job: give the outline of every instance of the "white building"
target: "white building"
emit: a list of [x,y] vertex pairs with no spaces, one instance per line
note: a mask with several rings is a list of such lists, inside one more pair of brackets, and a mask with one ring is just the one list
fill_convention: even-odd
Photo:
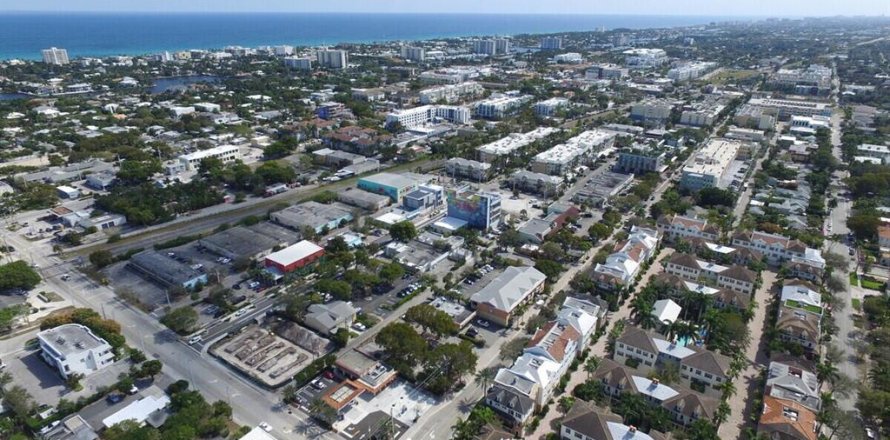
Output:
[[862,144],[857,147],[857,156],[877,158],[883,161],[890,159],[890,147],[885,145],[867,144]]
[[280,45],[272,47],[273,54],[276,56],[288,56],[293,55],[294,51],[294,47],[287,45]]
[[823,102],[784,99],[764,98],[753,98],[749,100],[748,105],[777,111],[779,120],[787,120],[793,116],[815,116],[813,115],[831,116],[832,112],[831,104]]
[[510,155],[514,152],[529,145],[538,140],[549,136],[558,130],[551,127],[541,127],[526,133],[514,133],[506,137],[485,145],[476,148],[480,155],[480,160],[484,162],[492,162],[502,157]]
[[537,103],[534,106],[534,111],[537,116],[542,117],[549,117],[554,115],[558,109],[568,106],[571,102],[565,98],[554,97]]
[[603,65],[594,66],[588,69],[585,73],[585,79],[589,80],[608,79],[620,79],[628,76],[629,73],[628,69],[612,64],[601,64]]
[[417,62],[422,62],[426,59],[426,54],[424,48],[420,47],[408,46],[401,46],[401,57],[404,59]]
[[540,48],[544,50],[558,50],[562,49],[563,45],[563,39],[559,37],[545,37],[540,39]]
[[650,122],[661,123],[670,119],[672,111],[674,107],[674,103],[670,101],[662,99],[648,99],[635,103],[632,107],[630,116],[633,120],[645,122]]
[[648,68],[660,66],[666,62],[668,58],[666,53],[663,49],[641,48],[635,48],[624,51],[623,54],[625,57],[625,62],[627,66],[639,68]]
[[101,338],[97,336],[87,327],[77,324],[65,324],[54,328],[42,331],[37,334],[42,356],[46,362],[58,369],[63,378],[67,378],[73,374],[89,375],[104,368],[114,362],[114,355],[111,345]]
[[580,53],[571,52],[567,53],[561,54],[554,56],[554,60],[556,63],[571,64],[579,64],[583,62],[583,58]]
[[183,169],[190,171],[197,170],[202,160],[206,158],[214,158],[218,159],[224,163],[229,163],[241,158],[240,148],[232,145],[223,145],[206,150],[203,150],[180,156],[179,161]]
[[680,121],[681,124],[696,126],[700,127],[709,126],[713,126],[722,111],[727,107],[723,104],[710,102],[704,103],[697,103],[686,108],[682,111]]
[[737,156],[739,151],[743,146],[741,142],[724,139],[712,139],[696,153],[693,161],[683,168],[680,186],[695,191],[705,188],[713,187],[724,188],[730,186],[725,176],[731,164]]
[[221,105],[213,103],[201,102],[202,103],[197,103],[192,106],[198,111],[212,113],[219,113],[221,110]]
[[708,62],[694,61],[680,65],[669,70],[667,75],[669,79],[679,82],[696,79],[715,68],[717,64],[713,62]]
[[65,65],[69,64],[69,59],[68,54],[66,49],[62,49],[54,47],[50,47],[52,48],[42,50],[42,54],[43,62],[47,64],[56,65]]
[[477,102],[474,109],[476,116],[488,119],[500,119],[509,114],[515,111],[521,106],[533,98],[529,95],[520,95],[517,93],[512,93],[508,94],[502,94],[494,95],[490,98]]
[[284,57],[284,64],[287,68],[291,69],[302,70],[312,70],[312,59],[308,57]]
[[421,103],[424,104],[435,104],[443,101],[446,103],[452,103],[468,97],[474,97],[482,94],[484,90],[482,86],[476,82],[470,81],[457,84],[444,85],[421,90],[419,94]]
[[387,126],[396,123],[406,128],[410,128],[421,127],[442,120],[461,125],[468,124],[470,121],[471,112],[468,108],[460,106],[442,106],[427,105],[409,109],[396,110],[387,114],[386,121]]
[[334,69],[344,69],[348,67],[348,55],[347,51],[343,50],[323,49],[316,52],[317,63],[320,67]]
[[661,238],[660,233],[656,230],[634,226],[629,237],[617,252],[610,254],[604,264],[598,263],[594,269],[594,281],[597,285],[606,290],[613,290],[622,288],[631,284],[640,270],[643,263],[647,261],[653,256]]
[[530,168],[535,172],[556,175],[561,175],[565,174],[591,156],[612,146],[616,137],[615,133],[607,131],[594,129],[585,132],[547,150],[536,155],[533,159]]
[[477,181],[487,181],[489,177],[492,168],[491,164],[477,161],[460,158],[451,158],[446,163],[446,173],[448,176],[455,177],[459,176]]

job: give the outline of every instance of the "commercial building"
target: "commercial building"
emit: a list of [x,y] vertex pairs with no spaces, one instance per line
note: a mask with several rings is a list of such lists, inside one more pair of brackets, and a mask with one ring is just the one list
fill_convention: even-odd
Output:
[[526,133],[515,133],[491,143],[482,146],[478,148],[481,161],[489,163],[494,162],[503,157],[512,155],[516,151],[529,145],[538,140],[545,138],[558,131],[557,129],[550,127],[540,127]]
[[796,94],[822,95],[826,95],[831,91],[833,73],[831,68],[825,66],[813,64],[804,69],[781,69],[771,75],[767,81],[767,86],[775,89]]
[[713,126],[726,106],[718,102],[706,102],[704,103],[698,103],[685,107],[682,111],[680,121],[681,124],[701,127],[709,126]]
[[856,155],[862,157],[870,157],[879,159],[883,162],[886,162],[890,157],[890,147],[885,145],[867,144],[862,144],[856,147]]
[[421,62],[425,61],[426,55],[424,48],[420,47],[408,46],[401,46],[401,57],[404,59],[417,62]]
[[284,58],[284,66],[290,69],[301,70],[312,70],[312,59],[309,57],[296,57],[290,56]]
[[[486,75],[492,71],[489,67],[468,66],[454,66],[421,73],[419,78],[423,84],[456,84],[474,79]],[[429,52],[427,56],[433,56]]]
[[501,198],[499,194],[473,191],[466,187],[446,190],[447,208],[447,215],[467,222],[470,227],[486,231],[496,228],[500,223],[502,215],[501,204]]
[[57,193],[60,198],[67,199],[71,200],[79,198],[81,194],[79,189],[72,187],[73,186],[62,185],[55,188]]
[[348,190],[337,192],[338,201],[343,203],[365,209],[371,211],[376,211],[385,207],[391,203],[391,200],[388,196],[372,193],[351,188],[346,189]]
[[349,152],[334,150],[327,148],[323,148],[312,152],[314,162],[320,164],[338,169],[346,166],[358,164],[369,160],[366,156]]
[[216,255],[233,260],[241,258],[258,259],[268,255],[275,247],[291,245],[297,241],[298,234],[286,228],[267,222],[251,226],[238,226],[232,227],[199,240],[198,245],[204,249]]
[[627,188],[633,183],[634,175],[606,171],[597,174],[588,180],[584,187],[576,191],[572,198],[575,203],[602,208],[606,206],[610,200]]
[[637,68],[648,68],[657,67],[667,62],[667,53],[662,49],[640,48],[635,48],[624,51],[623,54],[625,57],[625,64],[630,67]]
[[291,206],[282,210],[271,213],[270,216],[271,220],[279,224],[293,229],[299,232],[305,228],[310,228],[317,234],[321,234],[326,230],[330,231],[340,227],[341,225],[352,221],[354,217],[350,210],[337,204],[323,204],[313,201],[309,201],[303,203]]
[[725,189],[732,183],[728,178],[727,172],[740,151],[744,146],[741,142],[724,139],[712,139],[702,148],[696,152],[692,162],[683,168],[680,186],[693,191],[714,187]]
[[589,80],[594,80],[603,79],[608,80],[617,79],[621,79],[629,76],[629,70],[613,64],[604,64],[591,67],[585,73],[585,78]]
[[753,98],[749,100],[748,105],[777,111],[779,120],[788,120],[793,116],[814,116],[818,115],[831,117],[832,111],[831,104],[823,102],[785,99],[763,98]]
[[715,68],[717,64],[713,62],[707,62],[695,61],[680,65],[669,70],[667,76],[674,81],[686,81],[696,79]]
[[421,103],[424,104],[433,104],[444,103],[448,104],[459,101],[463,99],[475,97],[482,94],[484,90],[482,86],[476,82],[470,81],[457,84],[453,84],[443,85],[421,90],[419,94]]
[[509,177],[509,184],[512,189],[534,194],[539,194],[545,197],[552,197],[559,193],[563,186],[563,177],[553,176],[541,173],[537,173],[524,170],[517,170]]
[[543,37],[540,41],[540,48],[543,50],[561,50],[563,47],[563,39],[560,37]]
[[304,240],[282,250],[266,256],[264,265],[268,269],[272,269],[281,273],[287,273],[303,267],[312,263],[322,257],[325,252],[323,248],[307,240]]
[[316,51],[316,56],[317,62],[320,67],[334,69],[346,69],[348,66],[348,53],[344,50],[339,50],[325,49]]
[[338,356],[334,366],[335,370],[343,376],[349,379],[351,383],[374,395],[378,394],[397,378],[397,372],[391,368],[386,366],[369,356],[357,350],[354,349],[345,351]]
[[448,176],[454,177],[458,176],[478,182],[487,181],[490,177],[492,165],[489,163],[480,162],[461,158],[451,158],[446,163],[445,169]]
[[537,244],[541,244],[552,234],[562,229],[564,225],[570,218],[577,217],[580,212],[576,207],[571,207],[564,212],[553,212],[548,214],[543,218],[534,218],[528,221],[517,230],[523,242]]
[[37,334],[42,356],[45,361],[58,370],[61,376],[66,379],[72,375],[77,374],[87,376],[104,368],[114,362],[114,353],[111,346],[103,339],[97,336],[88,328],[79,324],[64,324],[54,328],[42,331]]
[[[152,392],[131,403],[114,413],[103,419],[102,423],[104,428],[110,428],[125,421],[131,421],[135,422],[137,426],[142,426],[148,423],[154,426],[160,426],[166,418],[165,410],[171,403],[171,399],[166,393],[155,385],[148,389]],[[153,421],[158,419],[158,423]]]
[[570,102],[568,99],[555,97],[536,103],[533,108],[536,116],[543,117],[549,117],[554,115],[561,108],[569,106]]
[[477,311],[477,316],[505,327],[510,326],[513,313],[518,306],[527,301],[535,294],[543,290],[546,276],[533,267],[520,267],[510,266],[481,290],[470,297],[470,305]]
[[403,196],[407,193],[417,188],[419,183],[416,179],[400,174],[384,172],[359,179],[357,186],[358,188],[369,192],[388,196],[394,203],[400,203]]
[[771,130],[776,126],[778,115],[778,110],[774,108],[766,108],[759,106],[749,104],[745,104],[738,109],[733,119],[734,124],[744,127],[755,128],[761,130]]
[[583,58],[581,54],[573,52],[565,53],[554,56],[554,62],[558,63],[567,64],[579,64],[583,62]]
[[187,171],[196,171],[200,165],[202,160],[209,158],[217,159],[225,164],[240,159],[241,155],[239,147],[232,145],[222,145],[210,149],[197,151],[189,154],[183,155],[179,157],[180,166]]
[[667,153],[663,149],[651,147],[647,145],[638,144],[629,149],[619,151],[617,162],[615,166],[615,170],[623,173],[644,174],[648,172],[653,172],[660,173],[665,167],[664,161]]
[[474,111],[476,116],[481,118],[497,120],[516,111],[524,104],[530,101],[533,97],[529,95],[522,95],[517,92],[511,92],[507,94],[495,94],[491,97],[477,102],[474,107]]
[[406,129],[410,129],[423,126],[441,121],[445,121],[457,124],[464,125],[470,123],[471,113],[469,108],[461,106],[428,105],[408,109],[396,110],[387,114],[386,119],[387,126],[391,126],[397,123]]
[[43,62],[47,64],[54,65],[65,65],[69,64],[69,59],[67,50],[54,47],[50,47],[52,48],[41,50],[42,54]]
[[592,278],[595,284],[603,290],[608,291],[620,290],[632,284],[642,265],[654,255],[661,238],[657,230],[633,226],[629,237],[621,245],[616,247],[617,250],[608,256],[605,263],[597,263],[592,273]]
[[535,172],[556,175],[563,175],[567,173],[573,168],[586,162],[588,158],[614,145],[616,135],[609,131],[595,129],[586,131],[568,140],[563,144],[557,145],[548,150],[538,154],[533,158],[530,168]]
[[184,263],[173,257],[149,250],[135,254],[128,260],[127,267],[131,269],[166,288],[176,288],[193,289],[199,285],[205,285],[209,282],[207,274]]
[[632,120],[648,123],[655,123],[660,124],[665,122],[670,119],[672,111],[674,107],[674,102],[663,99],[651,99],[635,103],[632,107],[630,116]]

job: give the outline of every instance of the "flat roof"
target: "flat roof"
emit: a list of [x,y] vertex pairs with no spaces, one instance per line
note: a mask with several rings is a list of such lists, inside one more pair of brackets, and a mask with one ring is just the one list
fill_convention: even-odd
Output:
[[58,353],[64,356],[98,348],[109,345],[106,341],[92,333],[87,327],[79,324],[64,324],[54,328],[42,331],[36,336],[42,340],[44,344],[49,346]]
[[261,428],[262,427],[257,426],[252,429],[246,434],[239,439],[241,440],[278,440],[273,436]]
[[418,183],[415,179],[401,174],[399,174],[384,172],[361,178],[360,183],[362,181],[384,186],[388,186],[402,189],[417,185]]
[[171,403],[170,399],[167,395],[163,393],[159,395],[153,395],[147,396],[128,405],[117,412],[103,419],[103,423],[106,428],[113,426],[126,420],[133,420],[141,425],[155,412],[164,409]]
[[279,251],[271,254],[266,257],[267,260],[286,266],[294,262],[298,261],[315,254],[320,251],[323,251],[323,248],[307,240],[303,240],[293,245]]
[[131,257],[128,263],[171,284],[180,284],[203,276],[204,274],[172,258],[152,250],[148,250],[136,254]]
[[466,226],[468,222],[454,217],[447,217],[447,216],[436,222],[433,225],[437,228],[446,230],[451,231],[455,231],[462,228]]

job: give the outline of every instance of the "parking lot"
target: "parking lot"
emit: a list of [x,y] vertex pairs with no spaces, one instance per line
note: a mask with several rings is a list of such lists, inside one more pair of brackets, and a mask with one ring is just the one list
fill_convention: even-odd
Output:
[[337,382],[322,375],[318,377],[297,391],[297,402],[304,411],[308,412],[311,404],[313,402],[324,394],[326,390],[337,383]]

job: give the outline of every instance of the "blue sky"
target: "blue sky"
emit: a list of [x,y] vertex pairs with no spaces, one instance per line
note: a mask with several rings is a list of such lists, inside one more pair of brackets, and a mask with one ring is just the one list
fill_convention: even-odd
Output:
[[890,15],[890,0],[749,0],[745,1],[733,0],[456,0],[440,1],[416,0],[162,0],[0,0],[0,11],[88,11],[127,12],[140,11],[163,12],[251,12],[278,11],[305,12],[393,12],[428,13],[443,12],[472,13],[546,13],[584,14],[697,15],[728,16],[816,16],[839,15]]

